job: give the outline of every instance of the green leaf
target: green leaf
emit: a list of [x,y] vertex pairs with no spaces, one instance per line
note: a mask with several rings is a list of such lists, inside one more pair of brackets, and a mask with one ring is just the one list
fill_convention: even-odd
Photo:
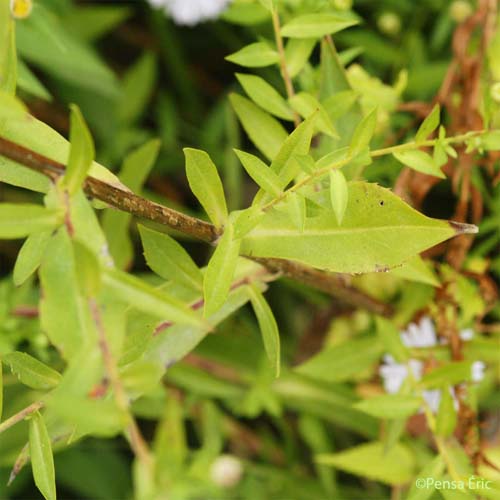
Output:
[[[434,480],[439,480],[441,477],[445,469],[445,463],[443,458],[441,455],[437,455],[434,459],[426,464],[423,469],[420,470],[417,475],[418,478],[428,478]],[[435,490],[434,482],[427,488],[421,488],[417,487],[416,482],[412,483],[407,499],[410,500],[427,500],[432,496]]]
[[150,99],[156,83],[156,63],[155,56],[150,52],[145,52],[128,70],[124,77],[122,84],[122,94],[120,99],[117,104],[118,116],[120,122],[128,124],[132,123],[138,119],[144,111]]
[[234,212],[233,211],[231,215],[233,220],[234,234],[234,238],[237,239],[241,238],[250,232],[253,228],[257,226],[264,216],[264,213],[258,205],[254,205],[244,210]]
[[316,14],[307,14],[296,17],[282,27],[281,32],[282,36],[294,38],[314,38],[319,39],[326,35],[332,34],[358,24],[358,21],[355,19],[328,13],[318,13]]
[[317,41],[315,38],[305,39],[295,39],[291,38],[286,45],[285,54],[285,58],[289,76],[292,78],[296,77],[301,71],[307,63]]
[[246,152],[235,149],[235,151],[243,166],[252,179],[265,191],[276,197],[280,196],[282,192],[280,180],[278,176],[261,160],[257,157]]
[[204,324],[201,318],[193,311],[179,300],[171,296],[165,292],[154,288],[138,278],[127,273],[118,270],[108,269],[103,274],[103,281],[107,288],[114,293],[115,297],[133,308],[162,319],[182,324],[203,326]]
[[399,362],[406,362],[409,358],[409,354],[401,339],[400,332],[393,322],[385,318],[378,316],[376,319],[376,329],[377,333],[386,350]]
[[471,380],[472,376],[471,368],[472,364],[472,361],[460,361],[456,362],[450,362],[440,367],[436,368],[424,375],[420,382],[423,387],[428,388],[446,387]]
[[409,482],[413,476],[415,465],[415,460],[412,454],[408,448],[402,444],[398,443],[390,450],[385,452],[383,443],[379,442],[372,442],[356,446],[340,453],[332,454],[321,454],[316,456],[317,463],[333,466],[343,471],[370,479],[393,485],[399,485]]
[[282,187],[285,187],[297,174],[300,170],[300,165],[292,159],[296,155],[305,155],[309,153],[310,146],[313,134],[314,126],[318,113],[314,113],[298,126],[283,142],[277,154],[271,164],[271,169],[279,175]]
[[436,104],[429,115],[425,119],[420,126],[416,134],[415,138],[415,142],[419,143],[425,140],[430,134],[436,130],[439,125],[440,121],[440,108],[439,104]]
[[394,152],[393,155],[398,161],[415,170],[422,173],[440,178],[447,178],[435,163],[432,156],[422,151],[416,150],[407,150],[409,151]]
[[101,437],[111,437],[116,435],[125,428],[128,420],[126,414],[117,405],[114,399],[104,400],[95,400],[68,395],[58,394],[58,397],[49,401],[48,406],[57,416],[66,423],[76,428],[74,431],[73,439],[77,439],[81,436],[89,434]]
[[297,373],[320,380],[331,382],[347,380],[352,378],[361,371],[365,370],[378,360],[382,352],[382,346],[377,338],[371,337],[360,339],[350,340],[337,346],[327,347],[317,354],[296,368]]
[[237,73],[236,76],[238,80],[247,94],[255,103],[268,112],[278,117],[286,120],[293,121],[293,114],[283,97],[268,83],[262,78],[254,75]]
[[206,152],[199,150],[185,147],[184,151],[186,162],[186,171],[189,184],[191,189],[203,207],[213,223],[220,228],[225,222],[228,214],[223,187],[216,167]]
[[234,239],[232,225],[228,224],[225,228],[224,232],[218,243],[214,253],[211,258],[205,272],[204,281],[204,314],[206,318],[220,309],[226,300],[230,290],[238,258],[241,239]]
[[8,354],[4,355],[3,360],[10,368],[13,374],[17,376],[21,383],[31,388],[38,390],[46,390],[51,389],[57,386],[61,380],[61,376],[58,372],[26,353],[20,352],[13,352]]
[[40,302],[40,315],[41,327],[48,337],[52,344],[56,346],[65,359],[70,359],[83,349],[83,345],[93,345],[97,338],[95,328],[87,304],[78,288],[77,265],[74,253],[72,242],[65,228],[61,228],[49,241],[41,263],[39,274],[43,293]]
[[54,464],[50,438],[43,418],[39,412],[35,412],[30,418],[29,427],[29,444],[30,456],[35,484],[46,500],[56,500],[56,492]]
[[19,88],[35,97],[48,101],[52,101],[52,97],[50,93],[47,89],[40,81],[37,77],[31,70],[23,61],[19,60],[18,63],[18,67],[17,84]]
[[79,241],[73,240],[73,248],[75,260],[78,264],[76,268],[77,274],[77,278],[80,289],[84,297],[88,298],[97,296],[101,288],[102,278],[101,265],[96,255],[83,243]]
[[[134,250],[130,235],[130,223],[132,219],[132,215],[115,209],[109,209],[104,212],[102,219],[102,226],[108,243],[109,251],[117,267],[121,269],[127,269],[131,264],[134,258]],[[141,194],[143,185],[155,163],[160,147],[160,140],[153,139],[140,146],[127,155],[124,161],[119,175],[120,181],[132,191],[137,194]]]
[[436,419],[436,427],[435,431],[438,435],[446,437],[450,436],[455,430],[457,423],[457,412],[454,406],[454,401],[448,388],[444,388],[441,392],[441,398]]
[[232,106],[249,138],[255,145],[267,158],[271,160],[276,156],[287,136],[287,132],[279,122],[249,100],[237,94],[230,94],[229,98]]
[[349,151],[352,156],[356,156],[369,146],[374,133],[377,120],[377,109],[375,108],[367,115],[360,122],[355,129],[349,147]]
[[173,280],[195,290],[202,290],[203,284],[203,276],[200,270],[186,251],[178,242],[168,235],[149,229],[144,226],[140,225],[139,230],[144,249],[144,253],[147,264],[156,274],[167,280]]
[[303,231],[305,226],[306,216],[306,199],[297,192],[293,192],[288,195],[287,200],[287,205],[291,219],[296,227],[299,231]]
[[338,138],[338,135],[326,111],[320,103],[314,96],[307,92],[300,92],[289,99],[290,104],[294,110],[304,118],[310,117],[315,111],[319,110],[318,113],[315,124],[318,130],[334,138]]
[[28,204],[13,204],[5,203],[0,205],[0,239],[14,239],[23,238],[32,234],[54,229],[59,225],[62,219],[62,214],[57,210],[50,210],[40,205]]
[[348,201],[348,197],[349,195],[347,182],[343,173],[340,169],[330,170],[330,196],[332,207],[339,225],[341,225],[344,216]]
[[[2,23],[6,22],[5,30],[0,30],[0,91],[15,95],[17,79],[17,60],[15,34],[15,28],[13,20],[10,13],[5,13],[6,18]],[[0,7],[0,9],[4,10],[6,6]],[[2,15],[1,10],[0,11],[0,15]]]
[[252,284],[250,287],[250,299],[261,330],[264,346],[268,357],[275,371],[276,378],[280,373],[280,338],[277,324],[271,309],[261,292],[256,285]]
[[393,394],[389,394],[366,399],[354,405],[354,407],[371,415],[379,418],[388,419],[396,419],[409,417],[417,412],[421,406],[422,402],[420,398],[407,395]]
[[70,150],[66,172],[63,178],[63,184],[68,190],[70,194],[74,194],[83,184],[94,159],[95,152],[92,137],[79,108],[75,105],[71,105],[71,114],[70,121],[71,125],[70,134]]
[[26,239],[21,248],[17,257],[13,272],[13,281],[16,286],[22,285],[39,267],[46,248],[51,235],[51,231],[45,231],[32,234]]
[[436,287],[440,287],[440,281],[433,270],[428,263],[426,263],[420,256],[416,256],[400,266],[390,271],[391,274],[400,278],[430,285]]
[[2,422],[3,410],[3,390],[4,392],[3,385],[3,378],[2,361],[0,357],[0,422]]
[[258,43],[253,43],[230,55],[225,58],[226,60],[239,65],[247,67],[263,67],[275,64],[279,62],[279,55],[277,51],[273,49],[265,42],[256,42]]
[[[350,182],[348,186],[349,199],[341,228],[337,223],[331,212],[327,210],[322,211],[315,217],[308,218],[303,232],[298,231],[288,216],[276,210],[268,211],[258,226],[242,240],[241,254],[262,257],[282,258],[297,261],[311,266],[336,272],[355,273],[372,272],[397,266],[426,249],[458,234],[477,232],[475,226],[465,225],[429,218],[416,211],[388,190],[376,185],[363,182]],[[324,198],[324,193],[320,192],[309,195],[314,200]]]
[[99,95],[109,97],[116,97],[118,93],[117,81],[113,73],[90,46],[67,30],[64,24],[63,18],[56,16],[38,1],[36,7],[28,18],[16,23],[17,48],[22,59],[32,64],[53,76],[77,87],[93,91]]

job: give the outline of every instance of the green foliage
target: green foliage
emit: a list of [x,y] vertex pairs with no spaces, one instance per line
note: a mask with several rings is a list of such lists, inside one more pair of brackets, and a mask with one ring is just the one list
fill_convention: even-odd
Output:
[[[125,6],[64,0],[0,0],[0,263],[0,498],[54,498],[59,497],[164,499],[357,498],[499,498],[500,449],[485,428],[498,405],[499,243],[500,31],[494,10],[470,1],[418,2],[327,0],[232,0],[218,20],[199,28],[179,29],[175,2],[134,2]],[[459,493],[435,484],[420,489],[416,480],[467,481],[472,476],[492,483],[468,485]],[[197,14],[190,2],[183,2],[183,15]],[[246,69],[230,79],[231,63]],[[22,471],[31,462],[32,479]]]

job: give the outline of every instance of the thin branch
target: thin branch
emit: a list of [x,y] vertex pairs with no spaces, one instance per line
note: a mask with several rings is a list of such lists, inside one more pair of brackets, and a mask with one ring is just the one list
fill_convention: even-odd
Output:
[[[272,12],[272,20],[276,44],[279,56],[280,71],[284,82],[288,98],[294,97],[295,93],[291,77],[290,76],[286,62],[286,56],[281,32],[281,28],[279,16],[277,9],[273,7]],[[296,127],[300,124],[300,118],[297,112],[293,111],[294,122]]]
[[[148,200],[136,195],[130,191],[90,176],[85,181],[84,190],[88,195],[96,198],[119,210],[127,212],[138,217],[150,220],[168,226],[181,232],[207,242],[214,242],[220,235],[218,230],[211,224]],[[8,158],[47,176],[54,182],[65,173],[65,165],[50,159],[22,146],[0,137],[0,154]]]
[[[215,243],[220,236],[220,232],[211,224],[147,200],[128,191],[92,177],[87,177],[83,187],[86,194],[102,201],[113,207],[141,218],[153,221],[172,228],[206,242]],[[338,299],[354,307],[362,308],[374,313],[379,314],[383,311],[390,315],[390,306],[377,301],[358,290],[343,283],[337,275],[316,270],[294,262],[289,262],[276,259],[254,258],[250,258],[256,261],[273,272],[278,271],[293,279],[319,289]],[[55,182],[65,173],[64,165],[39,154],[29,149],[0,137],[0,154],[16,162],[45,175]]]
[[38,401],[31,404],[17,413],[6,420],[0,424],[0,434],[9,428],[25,419],[28,416],[42,408],[45,404],[41,401]]
[[127,429],[129,442],[135,455],[147,468],[151,468],[152,464],[152,458],[147,444],[142,436],[135,420],[129,410],[129,403],[127,395],[120,378],[117,364],[113,356],[107,340],[98,305],[94,298],[89,298],[89,304],[93,319],[96,326],[99,338],[99,344],[103,358],[105,369],[113,388],[115,399],[119,407],[127,416],[129,422]]

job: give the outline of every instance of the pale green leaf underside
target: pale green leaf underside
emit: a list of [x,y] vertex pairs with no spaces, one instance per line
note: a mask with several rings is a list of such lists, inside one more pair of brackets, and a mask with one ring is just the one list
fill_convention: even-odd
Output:
[[26,353],[20,352],[13,352],[3,356],[3,362],[9,365],[10,369],[19,379],[21,383],[34,389],[45,390],[58,386],[61,376],[59,373]]
[[388,190],[374,184],[354,182],[349,185],[349,199],[344,218],[340,228],[333,213],[325,210],[319,216],[308,218],[303,232],[299,231],[287,215],[275,210],[268,212],[262,222],[243,239],[241,253],[245,255],[288,259],[298,261],[311,266],[335,272],[352,273],[363,273],[384,270],[397,266],[419,253],[461,232],[475,232],[475,226],[461,226],[441,220],[431,219],[417,212]]
[[403,445],[398,443],[390,450],[386,452],[383,442],[373,442],[360,445],[339,453],[319,455],[316,460],[322,464],[333,466],[344,471],[390,484],[402,484],[410,480],[414,472],[415,464],[415,460],[409,449]]

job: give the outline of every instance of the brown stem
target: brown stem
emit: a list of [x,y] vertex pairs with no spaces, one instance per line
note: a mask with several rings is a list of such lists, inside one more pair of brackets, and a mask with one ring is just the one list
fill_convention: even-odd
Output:
[[[118,187],[92,177],[87,177],[84,186],[84,190],[87,194],[108,204],[113,207],[139,217],[165,225],[206,242],[215,243],[220,236],[220,231],[211,224],[181,213],[138,196],[123,188]],[[273,272],[279,272],[298,281],[323,291],[347,304],[364,309],[377,314],[390,315],[392,310],[389,305],[379,302],[360,291],[345,284],[339,276],[314,269],[294,262],[277,259],[269,259],[248,257],[264,266]],[[0,137],[0,154],[35,171],[42,173],[55,182],[65,171],[64,165],[17,144]]]
[[45,404],[41,401],[33,403],[1,423],[0,424],[0,434],[9,428],[25,419],[28,416],[42,408]]
[[107,340],[98,305],[94,299],[90,298],[89,303],[90,308],[99,336],[99,345],[102,353],[105,369],[113,388],[115,399],[121,410],[127,415],[128,421],[128,425],[127,429],[129,442],[135,455],[147,468],[151,468],[152,464],[152,459],[147,445],[139,429],[135,420],[129,410],[129,402],[124,388],[120,379],[117,365],[110,348]]

